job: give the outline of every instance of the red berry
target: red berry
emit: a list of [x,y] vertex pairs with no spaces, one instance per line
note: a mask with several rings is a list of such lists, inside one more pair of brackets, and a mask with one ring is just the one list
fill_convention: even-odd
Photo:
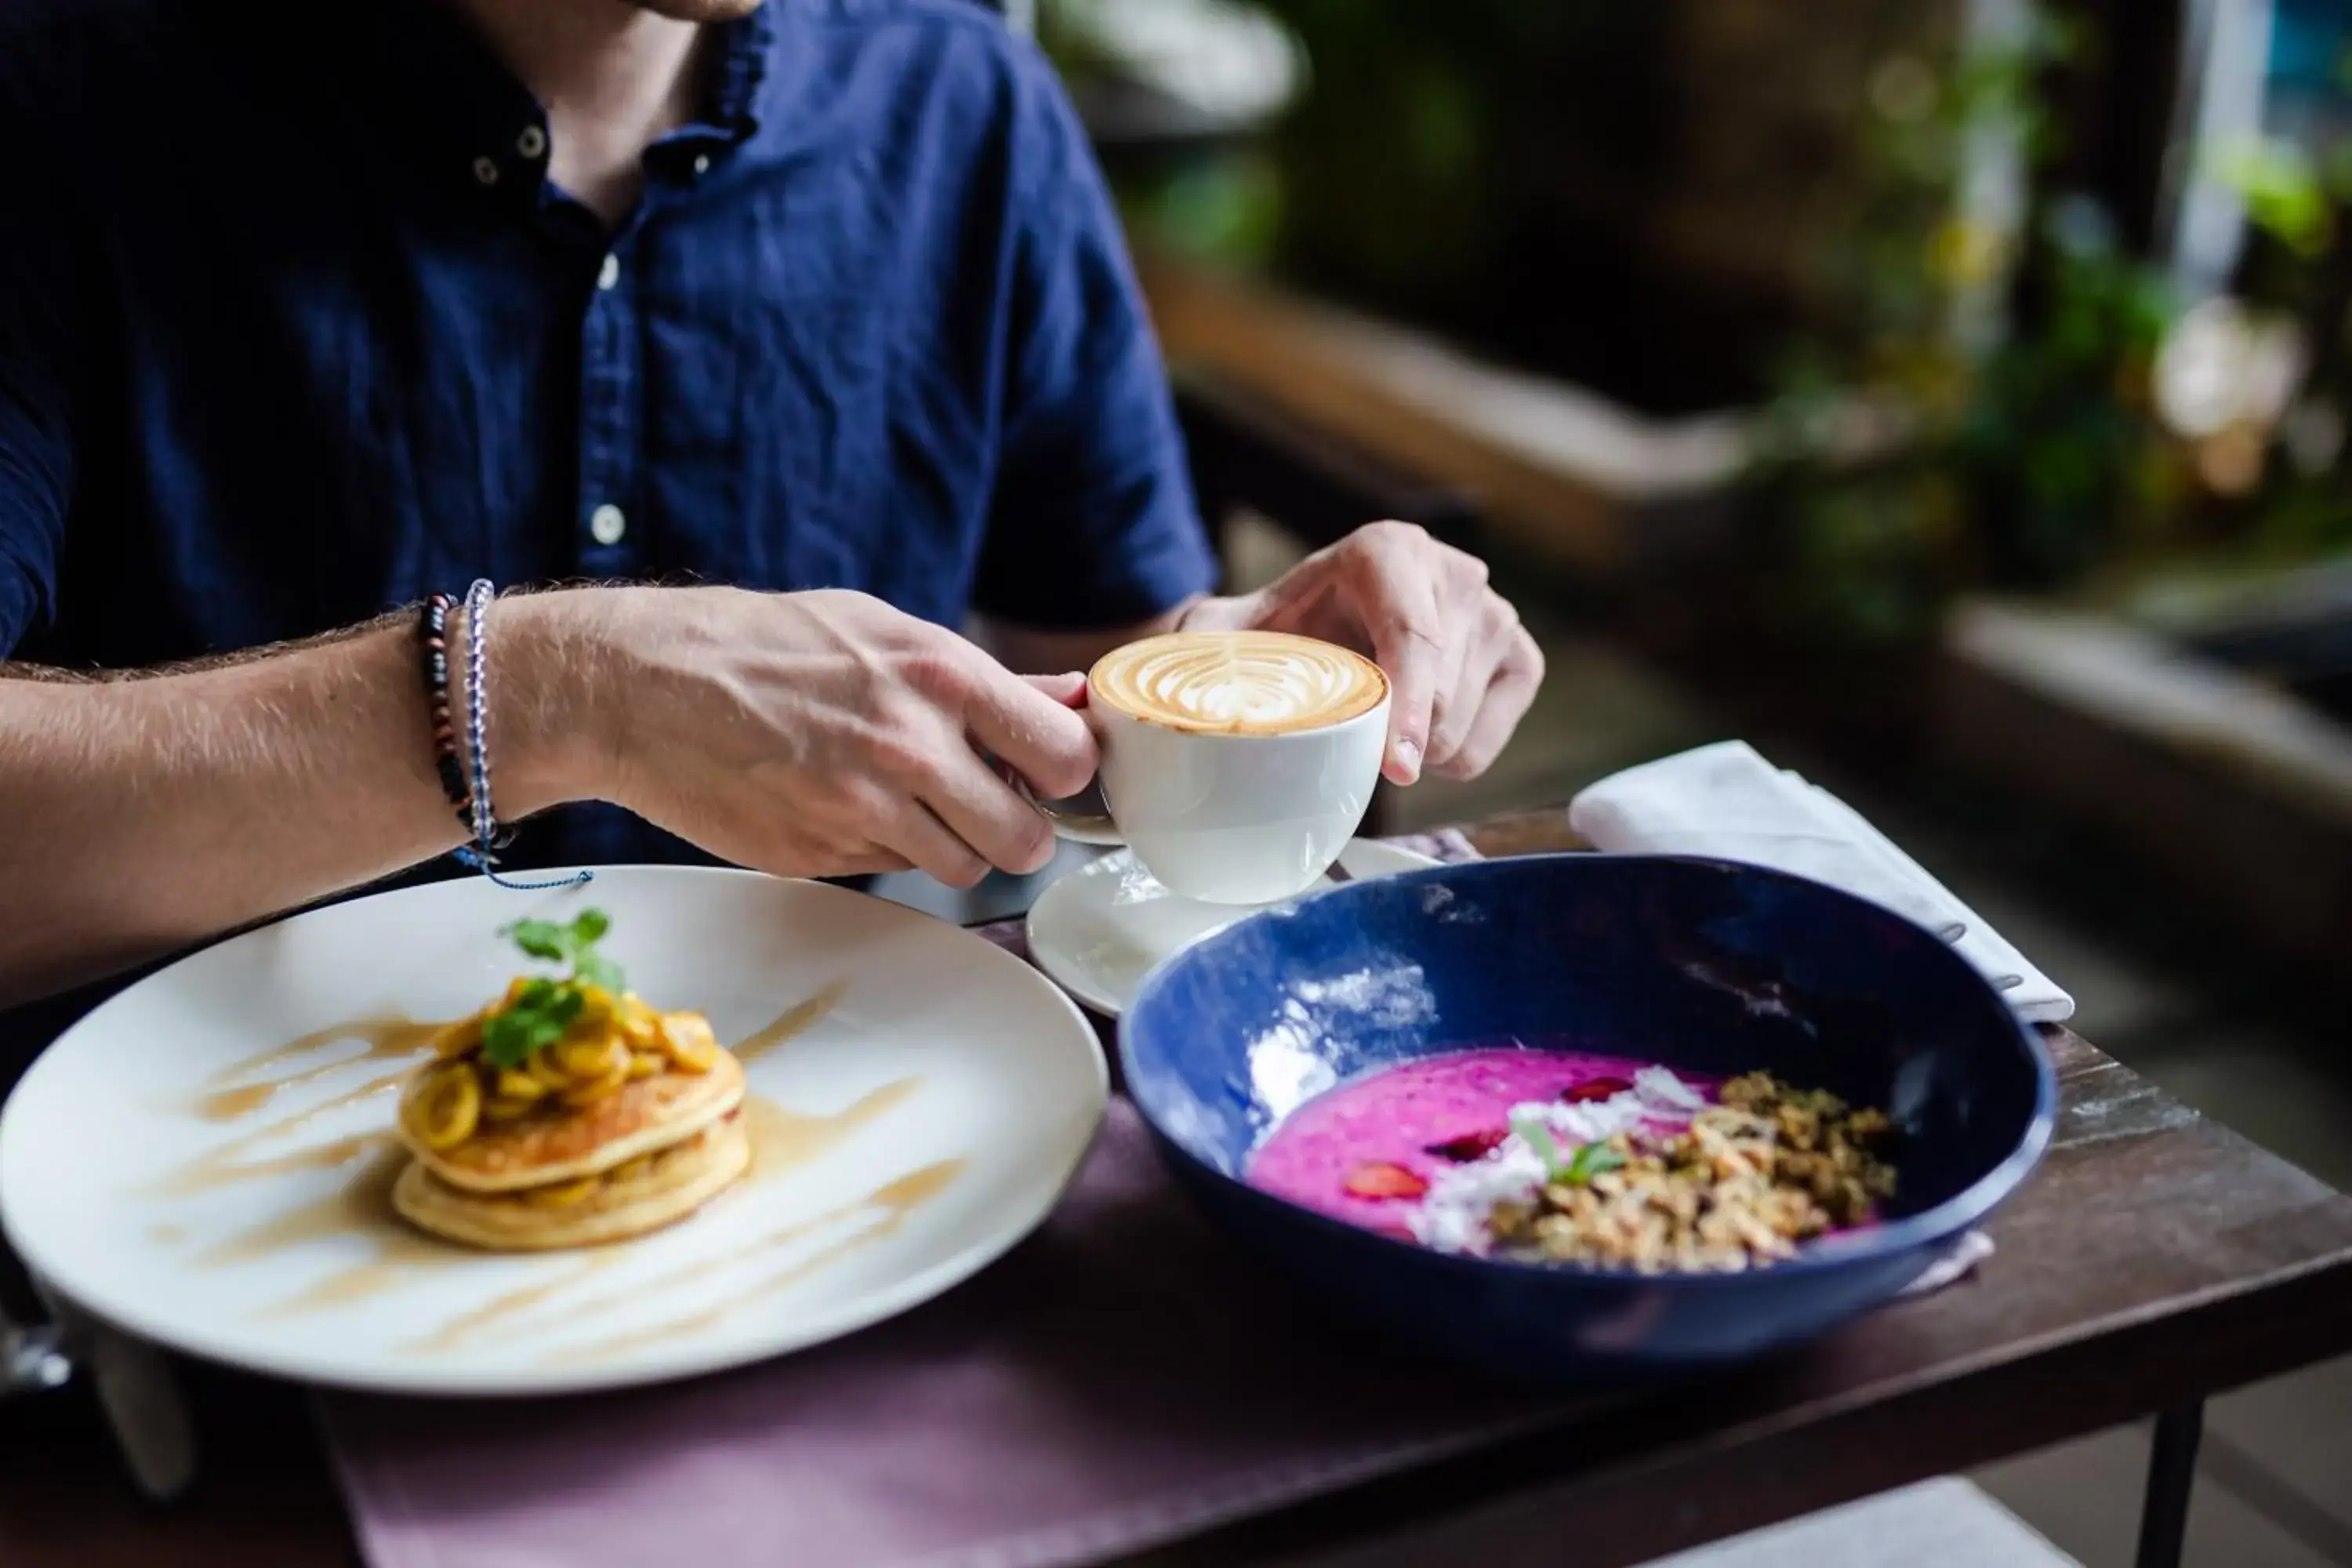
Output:
[[1425,1152],[1457,1163],[1466,1163],[1484,1158],[1500,1145],[1508,1135],[1507,1129],[1493,1129],[1465,1134],[1427,1147]]
[[1563,1091],[1559,1098],[1568,1103],[1580,1103],[1607,1100],[1630,1089],[1633,1086],[1629,1080],[1613,1077],[1596,1077],[1571,1086]]
[[1391,1163],[1371,1163],[1356,1167],[1347,1178],[1343,1187],[1349,1194],[1370,1199],[1417,1198],[1428,1191],[1428,1183],[1411,1170]]

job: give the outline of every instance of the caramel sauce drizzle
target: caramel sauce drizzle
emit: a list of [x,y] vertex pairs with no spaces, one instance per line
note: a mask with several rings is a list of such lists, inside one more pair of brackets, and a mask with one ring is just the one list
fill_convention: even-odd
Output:
[[856,1215],[880,1208],[880,1217],[861,1230],[690,1313],[646,1328],[551,1352],[544,1360],[554,1364],[607,1360],[662,1341],[710,1328],[743,1308],[801,1283],[857,1250],[897,1232],[915,1211],[950,1186],[967,1163],[960,1157],[938,1162],[887,1184],[864,1198],[757,1239],[722,1258],[708,1258],[677,1268],[634,1291],[591,1299],[537,1326],[541,1329],[582,1318],[631,1300],[674,1287],[751,1254],[785,1246]]
[[402,1347],[414,1353],[434,1354],[452,1352],[549,1301],[620,1260],[626,1255],[616,1247],[602,1249],[549,1278],[502,1293],[478,1308],[449,1320],[431,1333]]
[[212,1244],[194,1255],[199,1266],[215,1267],[255,1261],[309,1242],[347,1236],[373,1234],[380,1221],[391,1219],[390,1188],[405,1164],[405,1152],[384,1149],[346,1183],[329,1194]]
[[392,1093],[407,1075],[407,1068],[370,1080],[305,1110],[271,1122],[245,1136],[215,1148],[162,1178],[152,1190],[164,1195],[189,1195],[239,1182],[309,1171],[338,1169],[368,1153],[389,1147],[396,1141],[390,1130],[351,1134],[273,1155],[248,1158],[264,1145],[278,1141],[313,1121],[351,1105]]
[[730,1047],[738,1059],[746,1067],[820,1022],[833,1011],[849,987],[846,978],[830,983],[809,998],[786,1010],[769,1024]]
[[408,1158],[404,1149],[383,1149],[349,1181],[328,1194],[222,1240],[198,1253],[194,1260],[199,1267],[220,1267],[259,1260],[296,1247],[330,1238],[356,1237],[370,1243],[371,1255],[332,1272],[293,1295],[263,1310],[266,1317],[287,1316],[361,1300],[400,1284],[412,1268],[450,1261],[461,1255],[459,1249],[434,1240],[404,1225],[391,1206],[390,1191]]
[[[266,1107],[281,1092],[364,1060],[413,1058],[429,1051],[440,1025],[387,1017],[354,1020],[315,1031],[215,1073],[210,1082],[218,1087],[198,1099],[196,1113],[209,1121],[233,1121]],[[242,1083],[234,1081],[299,1058],[344,1039],[359,1039],[365,1045],[362,1051],[320,1062],[281,1075]]]
[[[314,1031],[220,1070],[210,1081],[217,1087],[197,1098],[194,1110],[204,1120],[219,1122],[240,1121],[268,1106],[283,1091],[371,1060],[400,1060],[404,1065],[301,1110],[278,1117],[215,1147],[162,1178],[152,1190],[169,1195],[193,1194],[234,1183],[308,1171],[338,1169],[393,1142],[390,1131],[355,1134],[270,1154],[259,1152],[325,1116],[395,1090],[419,1057],[429,1052],[438,1024],[380,1017],[349,1021]],[[364,1048],[248,1082],[250,1076],[307,1058],[325,1047],[349,1038],[362,1041]]]
[[814,1161],[913,1095],[924,1080],[913,1076],[893,1081],[867,1092],[839,1111],[824,1116],[792,1110],[761,1095],[747,1094],[742,1103],[746,1131],[751,1145],[751,1163],[744,1181],[752,1182]]

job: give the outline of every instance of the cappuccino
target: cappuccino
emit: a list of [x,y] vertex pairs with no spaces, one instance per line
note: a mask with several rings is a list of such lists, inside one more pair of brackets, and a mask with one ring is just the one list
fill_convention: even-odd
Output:
[[1092,700],[1148,723],[1194,732],[1237,735],[1278,735],[1336,725],[1371,710],[1388,696],[1387,678],[1374,662],[1339,646],[1282,632],[1204,632],[1169,633],[1121,647],[1097,662],[1088,676]]

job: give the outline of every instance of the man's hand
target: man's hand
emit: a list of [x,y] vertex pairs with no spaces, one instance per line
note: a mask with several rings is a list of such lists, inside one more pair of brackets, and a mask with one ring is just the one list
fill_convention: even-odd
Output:
[[541,614],[560,604],[598,651],[583,662],[583,700],[610,765],[585,791],[611,799],[725,858],[761,868],[798,875],[835,875],[916,866],[951,886],[971,886],[992,867],[1023,873],[1041,867],[1054,852],[1050,824],[982,758],[992,752],[1048,798],[1077,792],[1095,772],[1095,742],[1083,718],[1035,684],[1014,676],[967,640],[858,593],[757,594],[722,588],[605,590],[541,597],[532,607]]
[[1544,675],[1544,658],[1510,604],[1488,587],[1485,563],[1435,540],[1417,525],[1385,521],[1369,525],[1310,557],[1263,591],[1238,597],[1203,600],[1191,607],[1179,624],[1184,629],[1265,629],[1295,632],[1346,646],[1372,656],[1390,677],[1391,701],[1386,776],[1397,784],[1415,783],[1424,766],[1448,778],[1474,778],[1491,764],[1528,708]]

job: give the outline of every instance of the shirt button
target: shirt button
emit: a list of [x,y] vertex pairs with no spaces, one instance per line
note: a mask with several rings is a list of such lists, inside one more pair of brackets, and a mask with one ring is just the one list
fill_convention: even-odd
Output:
[[604,256],[596,279],[596,287],[601,290],[609,291],[616,286],[620,276],[620,265],[616,255],[608,253]]
[[710,166],[711,160],[708,154],[698,154],[693,161],[693,171],[698,175],[707,174]]
[[617,506],[607,503],[598,506],[590,516],[590,532],[598,544],[611,546],[619,543],[626,531],[625,516]]
[[488,155],[477,157],[473,163],[473,173],[478,183],[486,187],[493,185],[499,181],[499,171],[496,163]]
[[527,159],[537,159],[544,153],[547,148],[547,137],[545,132],[538,125],[530,125],[524,128],[517,139],[516,147],[520,155]]

